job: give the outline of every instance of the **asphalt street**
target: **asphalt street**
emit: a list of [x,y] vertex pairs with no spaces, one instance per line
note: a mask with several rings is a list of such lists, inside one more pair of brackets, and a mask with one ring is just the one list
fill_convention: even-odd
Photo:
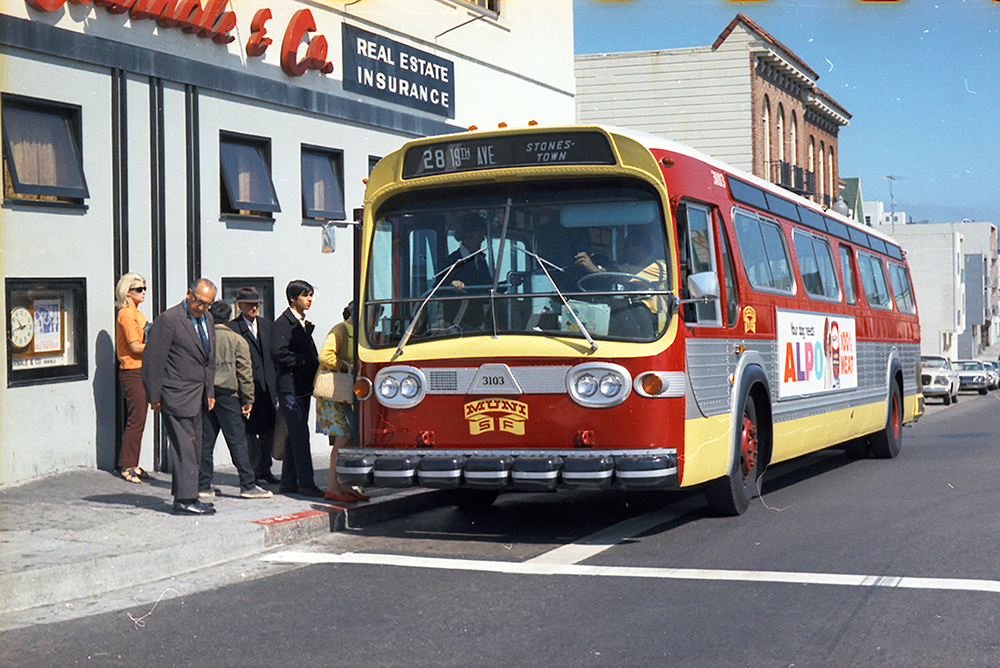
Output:
[[1000,393],[964,395],[956,406],[929,405],[923,421],[905,430],[903,451],[897,460],[853,460],[831,449],[766,471],[759,496],[742,518],[719,518],[708,515],[701,495],[563,493],[503,496],[490,511],[469,514],[448,505],[266,553],[241,582],[201,572],[205,590],[65,622],[41,624],[0,634],[0,665],[255,666],[566,666],[994,666],[1000,663],[1000,582],[995,557],[1000,539]]

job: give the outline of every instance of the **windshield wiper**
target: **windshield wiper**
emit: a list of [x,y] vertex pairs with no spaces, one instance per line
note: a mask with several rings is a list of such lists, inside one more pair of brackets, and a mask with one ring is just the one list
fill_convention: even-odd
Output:
[[434,275],[434,278],[442,276],[440,281],[436,284],[419,306],[412,318],[411,322],[399,343],[391,361],[393,361],[401,355],[404,347],[411,336],[427,303],[431,300],[438,290],[444,285],[448,278],[455,269],[482,253],[485,253],[485,248],[481,248],[470,255],[458,259],[440,272]]
[[590,345],[592,351],[598,350],[598,345],[593,338],[569,302],[552,277],[546,265],[548,265],[561,272],[565,272],[564,268],[560,267],[536,254],[513,243],[511,247],[535,259],[546,276],[573,320]]

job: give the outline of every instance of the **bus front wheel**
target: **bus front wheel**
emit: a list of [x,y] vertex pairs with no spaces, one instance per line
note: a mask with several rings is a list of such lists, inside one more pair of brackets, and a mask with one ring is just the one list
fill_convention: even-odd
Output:
[[728,475],[707,483],[705,488],[706,498],[711,509],[715,514],[725,516],[736,516],[745,513],[756,490],[756,482],[758,477],[760,454],[760,443],[758,426],[757,407],[753,397],[748,391],[743,399],[742,422],[738,436],[732,464]]

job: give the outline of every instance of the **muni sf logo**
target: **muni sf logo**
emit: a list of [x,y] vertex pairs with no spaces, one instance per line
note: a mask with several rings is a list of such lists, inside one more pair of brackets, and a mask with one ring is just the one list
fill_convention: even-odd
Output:
[[492,398],[465,403],[464,408],[464,417],[469,423],[470,435],[477,435],[498,430],[517,435],[525,435],[525,423],[528,419],[528,405],[522,402],[508,399]]

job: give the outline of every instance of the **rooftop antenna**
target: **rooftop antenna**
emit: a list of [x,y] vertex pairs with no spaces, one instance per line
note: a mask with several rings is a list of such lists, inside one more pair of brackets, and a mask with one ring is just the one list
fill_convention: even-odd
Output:
[[892,226],[892,232],[895,233],[895,204],[893,192],[893,185],[895,181],[903,179],[904,177],[892,175],[887,175],[884,177],[889,183],[890,205],[890,222]]

